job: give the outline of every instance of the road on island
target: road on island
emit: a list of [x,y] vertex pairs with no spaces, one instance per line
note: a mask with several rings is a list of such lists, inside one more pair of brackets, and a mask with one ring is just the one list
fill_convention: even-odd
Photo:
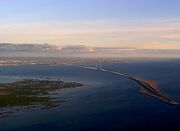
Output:
[[97,68],[95,67],[84,67],[82,68],[91,70],[104,72],[111,73],[111,74],[120,76],[125,77],[136,82],[140,85],[141,85],[140,92],[141,93],[157,98],[164,101],[165,102],[169,104],[175,105],[178,104],[175,100],[169,97],[164,93],[157,87],[151,83],[151,81],[141,79],[129,76],[129,75],[119,72],[108,69],[106,69],[98,67]]

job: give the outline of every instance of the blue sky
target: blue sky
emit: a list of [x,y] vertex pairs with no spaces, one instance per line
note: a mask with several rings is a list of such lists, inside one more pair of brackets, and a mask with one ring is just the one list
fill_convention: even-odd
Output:
[[[180,41],[180,24],[179,26],[180,18],[180,0],[1,0],[0,3],[0,29],[4,31],[4,34],[0,32],[0,42],[6,42],[29,43],[33,42],[40,43],[52,43],[61,45],[68,44],[79,44],[103,46],[116,46],[120,47],[129,46],[127,47],[133,46],[138,48],[143,47],[151,48],[150,44],[155,48],[162,48],[163,44],[167,48],[176,47]],[[138,31],[133,34],[137,34],[139,31],[138,29],[151,33],[145,35],[142,33],[131,38],[134,30]],[[159,37],[155,39],[154,35],[159,35]],[[143,45],[147,43],[148,47]],[[167,30],[166,34],[162,33]],[[24,30],[28,31],[24,34]],[[42,29],[42,33],[38,31]],[[85,37],[81,37],[83,33]],[[151,40],[151,43],[146,42]],[[173,29],[177,29],[174,32]]]
[[61,20],[67,20],[92,19],[90,20],[97,19],[155,19],[179,18],[180,6],[180,0],[2,0],[0,3],[0,14],[1,18],[4,18],[3,22],[17,22],[17,21],[21,22],[28,21]]

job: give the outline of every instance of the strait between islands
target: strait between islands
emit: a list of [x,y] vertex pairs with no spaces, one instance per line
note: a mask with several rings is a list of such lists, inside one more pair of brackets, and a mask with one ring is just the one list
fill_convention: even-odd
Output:
[[[56,106],[56,101],[50,96],[50,92],[66,88],[73,88],[83,86],[83,84],[74,82],[54,81],[47,80],[27,79],[23,79],[25,80],[20,80],[15,82],[9,83],[0,83],[0,109],[7,107],[16,107],[20,106],[23,107],[35,105],[40,105],[46,107],[52,107]],[[86,69],[98,71],[110,73],[114,75],[125,77],[138,83],[141,87],[139,91],[139,92],[159,99],[169,104],[175,105],[179,103],[175,100],[169,97],[164,93],[157,87],[155,82],[134,77],[132,77],[126,74],[119,72],[113,71],[113,70],[96,67],[82,67]],[[9,112],[0,112],[0,117],[5,116],[9,114]]]

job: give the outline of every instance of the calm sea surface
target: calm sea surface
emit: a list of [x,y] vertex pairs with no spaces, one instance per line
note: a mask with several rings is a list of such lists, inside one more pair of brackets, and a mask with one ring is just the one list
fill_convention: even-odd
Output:
[[[55,80],[59,80],[80,82],[86,85],[83,87],[73,88],[60,90],[54,93],[60,101],[57,107],[33,110],[20,110],[12,114],[8,117],[0,118],[0,131],[39,131],[41,130],[46,131],[87,130],[91,131],[96,130],[120,130],[124,131],[128,130],[155,130],[159,129],[180,130],[180,105],[175,106],[169,105],[162,101],[139,93],[139,85],[135,82],[122,77],[118,77],[108,73],[92,71],[80,68],[79,66],[58,66],[36,65],[26,65],[24,66],[4,67],[0,67],[0,82],[10,82],[27,78],[33,78]],[[119,63],[103,64],[103,67],[108,68],[134,76],[150,80],[155,80],[160,88],[168,95],[180,102],[180,61],[176,60],[170,60],[172,61],[150,62],[139,62]]]

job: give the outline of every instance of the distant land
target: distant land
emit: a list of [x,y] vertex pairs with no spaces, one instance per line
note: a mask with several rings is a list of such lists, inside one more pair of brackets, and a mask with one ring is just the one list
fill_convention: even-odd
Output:
[[[111,57],[98,57],[100,58],[92,57],[86,57],[88,58],[80,57],[74,57],[70,58],[66,57],[0,57],[0,66],[11,66],[28,65],[49,65],[53,66],[64,65],[72,65],[89,64],[94,64],[111,63],[119,63],[136,62],[151,61],[155,61],[172,60],[172,58],[147,58],[139,57],[129,58]],[[177,59],[178,58],[173,58],[173,60]]]

